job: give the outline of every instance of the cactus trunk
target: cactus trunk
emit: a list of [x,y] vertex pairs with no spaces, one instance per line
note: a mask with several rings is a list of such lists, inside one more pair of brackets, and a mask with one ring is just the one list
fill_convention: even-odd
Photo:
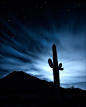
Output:
[[48,59],[49,66],[52,68],[53,68],[54,81],[55,89],[56,95],[55,93],[57,101],[60,101],[60,83],[59,74],[59,70],[63,70],[63,68],[61,68],[62,66],[61,62],[58,67],[58,63],[57,54],[55,43],[52,47],[53,55],[53,63],[51,59]]
[[53,51],[53,63],[54,67],[53,65],[53,71],[54,79],[55,89],[57,100],[60,100],[60,89],[58,88],[60,88],[59,75],[58,62],[57,57],[56,46],[54,44],[52,48],[54,49],[52,49]]

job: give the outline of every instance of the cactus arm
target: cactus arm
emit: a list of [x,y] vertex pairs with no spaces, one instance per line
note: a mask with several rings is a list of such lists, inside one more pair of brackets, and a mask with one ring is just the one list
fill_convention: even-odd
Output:
[[53,68],[53,64],[51,59],[48,59],[49,66],[52,68]]
[[64,70],[64,68],[59,68],[59,70]]
[[59,66],[59,70],[64,70],[64,68],[62,68],[62,63],[60,63]]
[[62,63],[60,63],[59,65],[60,69],[62,67]]

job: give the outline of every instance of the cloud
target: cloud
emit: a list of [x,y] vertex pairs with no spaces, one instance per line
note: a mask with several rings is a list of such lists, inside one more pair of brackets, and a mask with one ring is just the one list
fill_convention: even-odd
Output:
[[[0,32],[1,32],[0,39],[1,39],[0,44],[0,70],[1,76],[0,78],[4,76],[4,75],[13,71],[24,71],[30,74],[38,77],[41,79],[45,79],[48,81],[53,81],[53,72],[51,68],[49,67],[48,62],[48,58],[51,58],[52,60],[52,45],[53,43],[56,44],[57,48],[58,61],[62,63],[63,63],[63,65],[64,71],[60,72],[60,80],[65,84],[69,82],[70,84],[72,81],[77,82],[81,82],[81,78],[86,76],[85,73],[86,73],[85,64],[85,59],[86,61],[85,54],[86,49],[85,46],[86,41],[85,39],[86,31],[84,27],[81,28],[81,33],[80,31],[74,32],[73,31],[74,28],[68,23],[69,26],[66,25],[61,28],[60,26],[59,31],[55,24],[55,27],[54,25],[49,29],[48,29],[41,27],[39,29],[39,27],[35,29],[35,27],[31,28],[27,26],[22,24],[20,21],[15,19],[11,24],[9,24],[4,21],[2,21],[5,26]],[[82,77],[74,79],[76,78],[73,76],[79,77],[81,74],[81,76]],[[78,27],[77,27],[78,31],[79,30]]]

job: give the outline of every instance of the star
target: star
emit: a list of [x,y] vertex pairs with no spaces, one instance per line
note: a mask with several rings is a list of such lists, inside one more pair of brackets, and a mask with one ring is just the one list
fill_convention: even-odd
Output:
[[8,18],[8,23],[10,21]]
[[67,12],[68,13],[71,11],[68,9]]
[[24,9],[24,7],[21,8]]
[[38,6],[39,5],[36,5],[36,9]]
[[45,2],[44,2],[45,4],[47,3]]

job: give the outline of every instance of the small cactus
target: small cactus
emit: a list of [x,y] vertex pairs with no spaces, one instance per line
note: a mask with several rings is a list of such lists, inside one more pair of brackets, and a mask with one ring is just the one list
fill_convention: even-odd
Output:
[[60,85],[59,74],[59,70],[63,70],[62,65],[62,63],[58,64],[60,65],[58,66],[57,53],[55,44],[54,43],[52,47],[53,55],[53,63],[51,59],[48,59],[49,66],[52,68],[53,68],[54,82],[55,86],[56,96],[57,100],[60,101]]

